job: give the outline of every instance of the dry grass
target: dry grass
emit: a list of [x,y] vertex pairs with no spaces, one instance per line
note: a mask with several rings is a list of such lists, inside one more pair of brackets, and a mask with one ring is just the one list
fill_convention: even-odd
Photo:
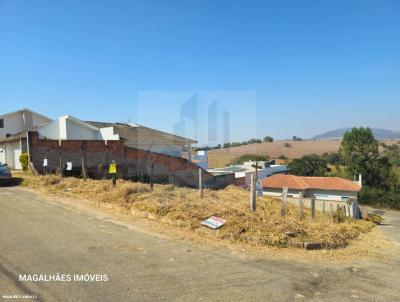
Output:
[[[325,248],[336,248],[345,246],[352,240],[367,232],[373,228],[373,224],[365,221],[356,221],[348,218],[344,222],[331,224],[328,218],[319,214],[317,222],[311,221],[308,211],[304,220],[297,219],[297,209],[289,204],[287,217],[280,217],[280,201],[265,197],[258,199],[256,213],[250,212],[248,208],[249,195],[247,191],[233,186],[217,191],[206,191],[204,198],[200,199],[196,190],[184,188],[179,188],[168,185],[155,185],[153,192],[148,184],[119,180],[117,187],[113,188],[109,180],[83,180],[75,178],[61,178],[57,176],[44,176],[36,177],[25,174],[23,184],[28,187],[39,188],[42,192],[83,198],[100,203],[110,203],[131,212],[137,212],[144,213],[149,217],[179,226],[191,232],[196,232],[204,236],[251,244],[255,246],[267,246],[284,247],[293,246],[305,242],[321,242]],[[216,215],[227,220],[226,225],[219,230],[211,231],[200,225],[201,221],[212,215]]]
[[[283,155],[290,159],[299,158],[304,155],[313,153],[316,154],[321,155],[325,152],[337,152],[339,149],[341,141],[339,140],[324,140],[320,141],[275,141],[271,143],[263,143],[246,145],[225,149],[209,151],[209,163],[210,167],[222,167],[229,163],[234,158],[246,154],[250,154],[267,155],[271,158],[277,158],[282,155]],[[285,147],[285,143],[289,143],[291,147]]]
[[[209,150],[209,166],[214,168],[223,167],[236,157],[246,154],[250,154],[267,155],[271,158],[275,159],[282,155],[286,156],[289,159],[301,158],[303,155],[312,154],[316,154],[321,155],[326,152],[338,152],[341,142],[340,140],[325,140],[315,141],[311,140],[299,141],[294,141],[288,140],[286,141],[275,141],[271,143],[263,143],[246,145],[218,150]],[[392,144],[394,141],[385,141],[386,144]],[[289,143],[291,147],[285,147],[285,143]]]

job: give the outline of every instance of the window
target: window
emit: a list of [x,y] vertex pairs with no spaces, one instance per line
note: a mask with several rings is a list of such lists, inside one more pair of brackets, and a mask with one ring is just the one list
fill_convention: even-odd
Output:
[[4,128],[4,119],[0,119],[0,128]]

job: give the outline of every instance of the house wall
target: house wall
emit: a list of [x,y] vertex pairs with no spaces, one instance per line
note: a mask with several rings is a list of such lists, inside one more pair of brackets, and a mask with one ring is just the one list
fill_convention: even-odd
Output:
[[68,119],[66,119],[66,139],[71,140],[78,140],[82,139],[89,140],[95,140],[102,139],[100,135],[100,134],[99,130],[93,130],[82,126]]
[[48,138],[51,139],[59,139],[60,137],[60,123],[58,119],[40,127],[38,130],[39,135],[40,139]]
[[[172,183],[179,186],[198,187],[198,179],[199,167],[184,158],[170,156],[163,154],[145,151],[139,149],[126,147],[121,141],[110,141],[106,142],[102,140],[65,140],[61,141],[61,147],[57,140],[40,140],[36,132],[29,132],[29,144],[31,160],[34,166],[38,172],[44,172],[43,163],[44,158],[47,158],[48,165],[46,169],[49,172],[57,172],[60,168],[60,160],[62,169],[65,170],[65,166],[67,162],[71,162],[73,167],[72,173],[79,175],[82,169],[81,165],[82,159],[84,160],[89,176],[93,178],[106,178],[110,177],[108,171],[109,165],[113,159],[117,164],[118,176],[122,178],[145,181],[149,181],[152,162],[154,166],[153,173],[155,182],[162,183]],[[215,177],[203,169],[203,178],[205,187],[216,188],[222,188],[234,182],[234,174]]]
[[4,128],[0,128],[0,138],[5,138],[7,133],[8,134],[15,134],[21,132],[23,129],[22,117],[21,113],[17,112],[16,113],[10,114],[4,116],[0,116],[0,119],[4,119]]
[[62,117],[58,119],[39,127],[38,131],[40,140],[44,138],[58,140],[60,139],[65,140],[79,140],[83,139],[88,140],[119,140],[119,135],[114,133],[114,127],[109,127],[95,130],[84,126],[75,122],[67,117]]
[[[263,195],[275,197],[281,197],[283,193],[283,189],[269,188],[263,188]],[[298,198],[299,196],[300,190],[290,189],[288,191],[288,197]]]
[[33,112],[32,117],[33,127],[38,125],[45,124],[51,121],[51,119],[40,116],[34,113]]
[[5,164],[6,162],[5,143],[0,143],[0,163],[1,163]]
[[118,140],[120,139],[119,134],[114,134],[114,127],[107,127],[105,128],[100,128],[101,138],[104,140]]
[[350,198],[356,198],[357,200],[358,194],[357,192],[341,191],[333,191],[323,190],[313,189],[309,189],[307,190],[306,191],[306,198],[314,198],[319,200],[336,201],[346,201]]
[[12,134],[10,135],[16,134],[25,130],[29,130],[33,127],[43,123],[46,123],[50,121],[50,119],[40,116],[27,110],[23,111],[19,111],[11,114],[0,116],[0,119],[4,119],[4,128],[0,128],[0,139],[6,137],[6,134]]
[[7,165],[12,169],[16,169],[19,165],[19,158],[15,158],[15,150],[19,150],[21,149],[20,145],[20,141],[18,138],[18,140],[13,142],[9,142],[5,143],[5,147],[6,161]]
[[[341,202],[346,201],[350,198],[358,198],[358,192],[340,191],[332,191],[324,190],[310,189],[304,190],[303,197],[310,199],[314,198],[318,200],[337,201]],[[281,197],[283,189],[268,188],[263,188],[263,194],[268,196]],[[288,197],[298,198],[299,196],[300,190],[288,189]]]

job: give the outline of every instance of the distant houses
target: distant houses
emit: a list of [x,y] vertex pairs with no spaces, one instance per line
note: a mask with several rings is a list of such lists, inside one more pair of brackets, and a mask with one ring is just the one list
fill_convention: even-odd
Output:
[[235,174],[235,184],[242,187],[246,188],[250,186],[251,180],[251,175],[257,176],[256,178],[259,182],[272,175],[284,173],[288,173],[289,171],[286,165],[276,165],[274,161],[247,161],[242,164],[236,165],[232,165],[228,167],[218,168],[207,170],[211,173],[215,175],[221,175],[233,173]]

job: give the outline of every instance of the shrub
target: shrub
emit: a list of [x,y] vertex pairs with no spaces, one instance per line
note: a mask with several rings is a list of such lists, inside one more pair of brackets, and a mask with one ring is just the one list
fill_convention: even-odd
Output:
[[360,192],[359,197],[360,203],[376,207],[380,207],[396,209],[400,209],[400,192],[394,191],[389,191],[374,187],[364,186]]
[[19,160],[21,164],[23,171],[29,170],[28,169],[29,157],[28,153],[22,153],[19,158]]
[[287,142],[285,144],[284,142],[284,147],[289,148],[291,147],[291,144]]
[[272,142],[275,140],[270,136],[266,136],[263,140],[263,142]]
[[370,221],[378,225],[379,225],[383,222],[383,218],[380,216],[376,214],[368,214],[368,217],[365,219],[368,221]]
[[241,164],[248,161],[268,161],[269,159],[270,158],[266,155],[247,154],[244,154],[243,156],[237,157],[230,162],[230,165],[236,165]]

